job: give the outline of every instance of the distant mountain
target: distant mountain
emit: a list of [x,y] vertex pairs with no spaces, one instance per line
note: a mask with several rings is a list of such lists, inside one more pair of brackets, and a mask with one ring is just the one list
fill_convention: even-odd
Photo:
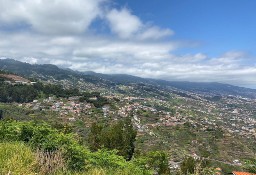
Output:
[[244,97],[249,98],[256,98],[256,90],[252,89],[225,84],[213,82],[198,82],[176,81],[171,81],[161,80],[142,78],[134,76],[123,74],[101,74],[93,72],[88,73],[88,72],[85,74],[89,75],[93,75],[107,80],[112,81],[118,84],[142,83],[146,84],[150,84],[163,87],[176,88],[174,89],[197,93],[205,95],[210,95],[214,96],[219,95],[231,95]]
[[125,74],[105,74],[97,73],[90,71],[91,72],[86,72],[83,74],[88,75],[93,75],[101,78],[106,80],[114,82],[118,84],[122,84],[139,83],[152,84],[156,84],[155,80],[152,80],[139,77]]
[[226,95],[239,96],[249,98],[256,98],[256,90],[247,88],[239,87],[227,84],[217,83],[213,82],[209,83],[194,82],[174,81],[169,81],[152,79],[142,78],[134,76],[123,74],[104,74],[96,73],[92,71],[82,72],[74,71],[70,69],[63,69],[51,64],[43,64],[45,65],[33,64],[33,65],[11,59],[2,59],[0,62],[0,70],[5,70],[9,71],[28,77],[45,77],[47,80],[47,77],[52,77],[57,80],[72,79],[82,79],[87,82],[94,84],[98,86],[102,86],[111,88],[117,85],[142,84],[147,85],[152,85],[156,87],[172,90],[183,91],[204,95],[219,96],[228,96]]
[[163,86],[167,86],[172,87],[186,91],[197,93],[205,95],[218,95],[222,96],[222,95],[226,96],[228,95],[239,96],[249,98],[256,98],[256,89],[252,89],[248,88],[240,87],[232,85],[219,83],[213,82],[189,82],[183,81],[177,82],[179,81],[174,81],[170,82],[170,81],[159,80],[155,80],[155,82],[157,82]]
[[31,77],[37,77],[35,78],[41,77],[41,78],[45,76],[46,78],[48,77],[52,77],[56,79],[56,80],[60,80],[67,79],[72,77],[81,78],[88,82],[95,83],[102,81],[99,78],[91,75],[84,76],[84,75],[78,72],[74,71],[70,69],[63,69],[51,64],[42,64],[44,65],[36,64],[31,64],[18,61],[17,61],[13,59],[4,59],[0,60],[0,70],[5,70],[22,75],[22,76]]

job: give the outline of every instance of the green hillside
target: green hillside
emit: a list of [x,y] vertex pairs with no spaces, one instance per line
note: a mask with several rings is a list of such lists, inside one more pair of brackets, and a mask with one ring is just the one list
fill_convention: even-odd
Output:
[[[210,88],[203,93],[196,93],[197,89],[195,91],[185,90],[158,84],[151,80],[139,79],[131,76],[127,77],[127,81],[121,81],[121,76],[92,75],[88,77],[98,77],[88,82],[84,75],[70,70],[65,70],[47,65],[42,66],[44,71],[35,73],[34,65],[23,64],[28,67],[22,76],[30,79],[33,83],[0,80],[0,172],[4,174],[92,174],[115,175],[119,174],[130,175],[157,174],[186,175],[211,175],[215,173],[216,168],[220,168],[222,174],[227,174],[233,171],[247,171],[254,172],[256,153],[256,110],[255,106],[256,102],[254,98],[247,98],[237,95],[227,95],[222,91],[217,92]],[[18,74],[20,62],[13,64],[13,60],[8,60]],[[3,73],[9,75],[14,73],[4,71]],[[52,69],[60,69],[52,73]],[[245,94],[252,93],[249,89]]]

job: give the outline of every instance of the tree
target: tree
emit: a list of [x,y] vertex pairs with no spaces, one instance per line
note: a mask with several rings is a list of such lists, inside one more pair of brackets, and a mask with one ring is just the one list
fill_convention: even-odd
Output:
[[89,135],[88,136],[88,141],[90,150],[95,151],[96,151],[101,148],[102,142],[102,132],[103,126],[101,124],[93,123],[91,126]]
[[0,109],[0,120],[3,119],[3,110]]
[[153,168],[157,173],[157,174],[164,175],[170,174],[170,171],[168,163],[168,157],[166,153],[162,151],[152,151],[154,152],[149,152],[146,157],[147,157],[148,162],[149,166]]
[[181,164],[180,169],[182,174],[184,175],[193,174],[196,166],[196,162],[194,158],[190,157],[186,157],[188,158],[185,158]]
[[209,163],[207,160],[203,160],[199,159],[196,160],[192,157],[186,157],[181,164],[180,169],[180,174],[183,175],[189,175],[193,174],[200,175],[211,175],[216,173],[213,173],[213,169],[208,167]]
[[118,154],[122,156],[127,160],[131,160],[132,157],[134,153],[135,148],[134,144],[137,132],[136,131],[133,127],[132,123],[130,118],[126,118],[126,119],[118,121],[117,123],[112,123],[114,124],[104,126],[101,124],[95,124],[97,123],[92,124],[88,138],[88,140],[89,146],[92,151],[97,151],[97,150],[102,148],[106,148],[110,150],[114,150],[114,149],[118,150]]

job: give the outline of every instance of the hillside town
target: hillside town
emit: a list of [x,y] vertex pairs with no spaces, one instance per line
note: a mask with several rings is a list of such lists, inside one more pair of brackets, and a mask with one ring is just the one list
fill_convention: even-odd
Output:
[[[129,96],[126,97],[117,95],[113,96],[105,96],[109,101],[113,101],[113,98],[118,99],[119,102],[114,104],[116,108],[112,109],[109,105],[105,105],[101,108],[102,114],[105,117],[111,116],[112,117],[126,117],[131,115],[135,117],[142,117],[146,115],[145,113],[150,113],[151,116],[157,119],[154,121],[146,124],[152,127],[163,126],[170,126],[182,125],[187,122],[196,127],[200,127],[202,131],[210,127],[223,129],[231,134],[236,134],[245,137],[252,137],[256,138],[256,111],[253,106],[256,105],[256,100],[245,99],[233,96],[231,101],[230,97],[222,97],[222,103],[208,101],[198,95],[196,99],[176,96],[176,98],[184,103],[172,105],[166,101],[153,98],[141,98]],[[52,97],[41,100],[35,100],[31,103],[23,104],[28,108],[35,110],[50,110],[58,112],[63,117],[67,116],[70,121],[74,121],[78,117],[85,116],[92,113],[92,109],[95,108],[92,103],[83,102],[79,102],[79,97],[71,97],[67,99]],[[170,107],[175,110],[171,112],[163,110],[159,110],[156,106],[165,106]],[[91,100],[97,100],[97,98],[91,98]],[[139,113],[138,111],[144,111],[144,113]],[[246,105],[248,109],[243,108]]]

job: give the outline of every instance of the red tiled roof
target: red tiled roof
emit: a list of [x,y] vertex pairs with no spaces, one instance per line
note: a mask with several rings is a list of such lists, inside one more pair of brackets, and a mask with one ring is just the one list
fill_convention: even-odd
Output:
[[232,172],[234,175],[256,175],[256,174],[245,172],[234,172],[236,171]]

